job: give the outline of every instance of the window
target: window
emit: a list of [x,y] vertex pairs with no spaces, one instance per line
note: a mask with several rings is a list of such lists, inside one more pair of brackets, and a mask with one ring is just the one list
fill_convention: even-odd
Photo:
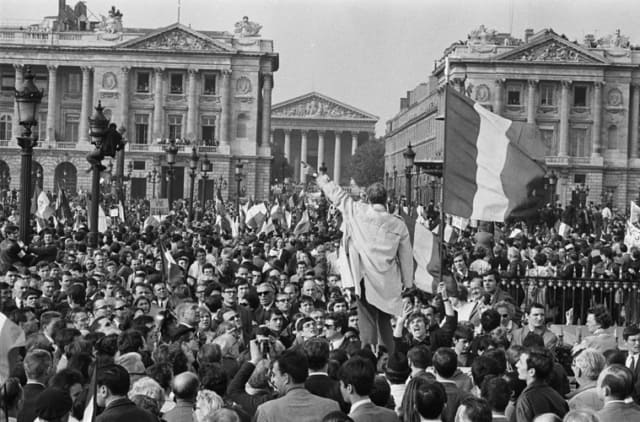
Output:
[[574,95],[574,99],[573,106],[576,107],[586,107],[587,105],[587,87],[583,85],[575,85],[573,91]]
[[204,77],[204,81],[203,94],[206,95],[215,95],[216,91],[216,79],[215,74],[208,74],[206,73],[202,76]]
[[48,89],[48,75],[46,74],[36,74],[34,78],[34,83],[39,90],[45,90],[45,95],[47,95]]
[[236,136],[239,138],[246,138],[247,136],[247,126],[248,118],[246,114],[242,113],[238,115],[237,121],[237,125]]
[[81,74],[79,73],[69,73],[68,75],[68,79],[67,92],[70,93],[80,93],[81,91]]
[[1,77],[1,85],[0,89],[3,91],[14,91],[15,87],[15,74],[11,73],[3,73]]
[[558,153],[558,147],[553,126],[549,128],[540,128],[541,137],[545,146],[545,156],[556,156]]
[[146,162],[144,161],[135,161],[134,159],[133,164],[133,170],[145,170],[146,168]]
[[149,126],[149,114],[135,114],[135,144],[148,144]]
[[607,148],[610,149],[617,149],[618,145],[618,133],[617,126],[613,125],[608,128],[607,133]]
[[586,183],[586,175],[584,174],[575,174],[574,177],[574,183],[577,184],[582,185]]
[[47,115],[46,111],[39,113],[37,129],[38,133],[39,139],[43,140],[47,139],[46,127]]
[[215,137],[215,124],[216,120],[215,116],[202,116],[202,138],[206,146],[216,146]]
[[148,72],[137,72],[136,85],[136,92],[143,93],[148,93],[150,88],[150,73]]
[[587,137],[587,128],[572,128],[570,136],[569,155],[573,157],[588,157],[590,154],[590,143]]
[[517,85],[509,85],[507,88],[507,105],[521,105],[521,87]]
[[182,134],[182,115],[168,115],[169,133],[169,139],[177,139],[181,138]]
[[555,104],[554,99],[554,95],[555,87],[550,84],[542,84],[540,91],[540,106],[554,106]]
[[8,114],[0,115],[0,140],[11,140],[12,134],[12,116]]
[[170,93],[173,94],[182,94],[183,92],[183,75],[180,73],[172,73],[170,76]]
[[79,125],[79,114],[75,113],[67,113],[65,116],[65,138],[67,142],[78,142]]

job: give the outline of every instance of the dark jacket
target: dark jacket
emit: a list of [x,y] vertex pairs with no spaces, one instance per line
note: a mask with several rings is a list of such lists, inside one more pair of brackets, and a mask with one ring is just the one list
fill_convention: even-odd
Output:
[[33,383],[27,383],[23,388],[23,393],[24,401],[23,406],[21,410],[17,416],[17,422],[33,422],[36,417],[36,404],[39,396],[41,392],[45,389],[44,385],[40,384]]
[[247,360],[240,368],[228,384],[226,394],[227,398],[235,402],[241,406],[252,419],[256,412],[257,408],[260,404],[264,403],[272,398],[271,392],[265,391],[250,395],[245,390],[245,386],[252,374],[255,368],[254,364],[248,361]]
[[538,415],[545,413],[554,413],[562,419],[569,409],[568,405],[562,396],[545,382],[536,380],[525,388],[517,400],[512,422],[530,422]]
[[349,404],[345,402],[340,390],[339,381],[335,380],[324,374],[315,374],[309,376],[305,382],[305,388],[314,395],[331,399],[337,402],[343,412],[348,413],[349,411]]
[[111,402],[100,415],[96,416],[96,422],[158,422],[157,418],[149,412],[138,407],[130,400],[127,398],[120,398]]

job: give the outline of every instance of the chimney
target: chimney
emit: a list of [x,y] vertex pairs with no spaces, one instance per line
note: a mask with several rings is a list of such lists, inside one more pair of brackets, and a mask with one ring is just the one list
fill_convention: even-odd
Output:
[[524,41],[526,43],[528,43],[530,38],[534,35],[534,30],[531,28],[527,28],[526,30],[525,28]]
[[63,32],[64,28],[64,24],[65,18],[64,20],[66,9],[66,0],[58,0],[58,30]]
[[400,98],[400,111],[403,111],[408,109],[408,98],[404,97],[402,98]]

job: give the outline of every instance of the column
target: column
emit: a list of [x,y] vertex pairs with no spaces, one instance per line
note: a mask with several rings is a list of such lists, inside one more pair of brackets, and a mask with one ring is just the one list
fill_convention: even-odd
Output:
[[632,92],[631,110],[630,112],[631,116],[630,127],[630,149],[629,158],[638,158],[638,130],[640,107],[640,91],[639,93],[640,86],[634,84],[631,86]]
[[[19,123],[19,115],[17,105],[17,103],[14,99],[14,113],[12,123],[12,138],[16,138],[21,135],[21,127]],[[22,90],[24,81],[23,76],[23,70],[24,66],[21,64],[14,64],[15,74],[15,89]],[[36,120],[38,117],[36,115]]]
[[187,101],[188,105],[186,127],[187,129],[186,136],[189,140],[194,141],[198,138],[197,125],[197,118],[198,112],[196,82],[198,69],[192,68],[188,68],[188,82]]
[[496,82],[496,92],[494,101],[495,103],[495,108],[494,112],[497,114],[502,115],[504,111],[504,91],[505,79],[497,79]]
[[284,154],[285,158],[290,165],[291,163],[291,130],[285,128],[284,133]]
[[47,106],[46,140],[49,142],[55,142],[55,134],[58,111],[57,102],[57,65],[47,65],[49,74],[48,75],[49,81],[48,81]]
[[128,127],[129,119],[129,73],[130,67],[121,67],[121,76],[120,103],[120,112],[119,121],[114,122],[120,127],[124,128],[128,130],[131,128]]
[[561,83],[561,88],[560,105],[559,116],[560,120],[559,125],[559,156],[568,156],[568,147],[569,141],[568,137],[569,113],[569,88],[572,81],[564,80]]
[[352,132],[351,149],[351,154],[354,155],[357,149],[358,145],[358,133],[356,132]]
[[154,106],[153,123],[152,136],[156,139],[160,139],[164,136],[163,123],[163,84],[163,68],[155,68]]
[[333,178],[336,183],[340,185],[340,179],[341,155],[340,150],[341,152],[341,132],[335,130],[335,137],[334,160],[334,165]]
[[231,70],[226,69],[222,71],[221,101],[222,109],[222,116],[220,130],[220,145],[230,145],[230,121],[231,111],[230,109],[231,105],[230,98]]
[[325,144],[324,131],[318,131],[318,149],[317,168],[319,172],[319,170],[325,160]]
[[[602,145],[601,141],[602,137],[602,90],[603,82],[597,81],[594,84],[593,114],[592,148],[592,156],[597,157],[601,157]],[[638,98],[636,86],[634,90],[636,94],[636,106]],[[638,111],[637,107],[635,111]]]
[[536,86],[538,82],[537,80],[528,80],[528,87],[527,110],[527,123],[535,124],[536,110]]
[[268,139],[271,132],[271,113],[272,97],[273,79],[272,74],[263,74],[263,90],[262,113],[262,135],[260,138],[260,147],[265,147]]
[[82,91],[81,108],[79,126],[79,142],[89,142],[89,132],[88,119],[91,114],[91,95],[90,80],[92,68],[87,66],[81,66],[82,76]]
[[307,136],[308,135],[307,131],[301,131],[301,138],[300,161],[301,159],[300,168],[300,181],[304,183],[305,182],[306,170],[301,162],[306,162],[307,160],[308,141]]

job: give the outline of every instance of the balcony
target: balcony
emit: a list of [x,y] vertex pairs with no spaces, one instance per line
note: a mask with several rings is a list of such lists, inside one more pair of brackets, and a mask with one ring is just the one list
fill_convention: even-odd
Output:
[[55,142],[55,149],[76,149],[77,147],[77,143],[75,142]]
[[149,151],[150,144],[131,143],[129,145],[129,150],[132,151]]

